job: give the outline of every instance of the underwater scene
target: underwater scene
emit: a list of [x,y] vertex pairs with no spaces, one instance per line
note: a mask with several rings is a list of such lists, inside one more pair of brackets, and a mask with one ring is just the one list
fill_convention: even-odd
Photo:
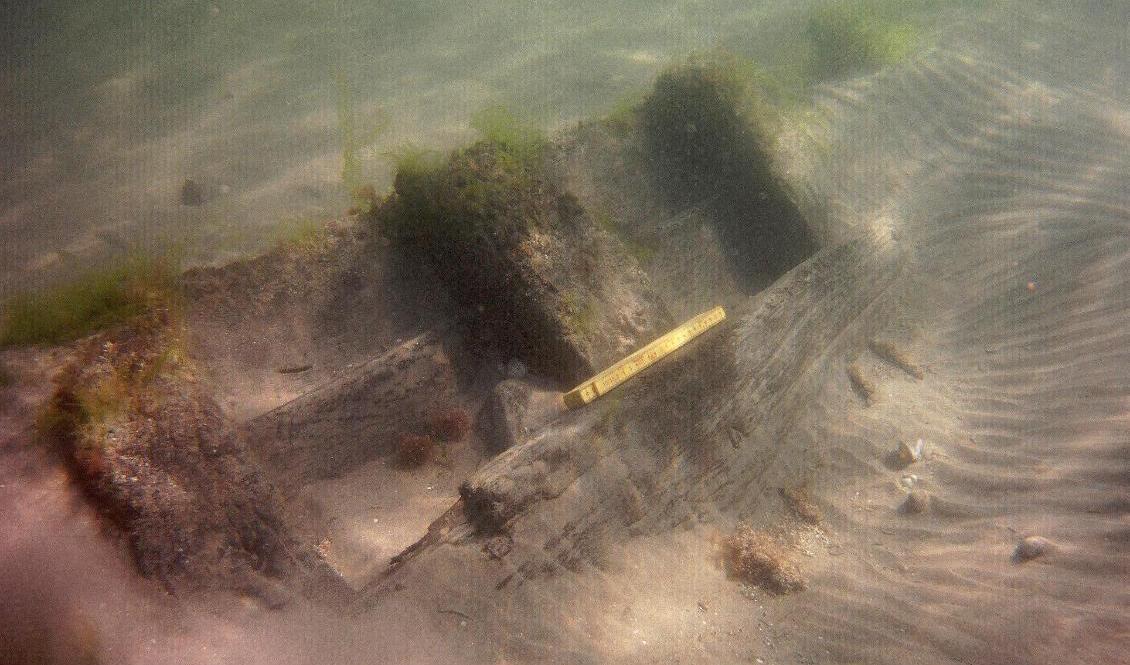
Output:
[[809,664],[1109,664],[1130,662],[1130,3],[958,0],[397,2],[0,0],[0,663]]

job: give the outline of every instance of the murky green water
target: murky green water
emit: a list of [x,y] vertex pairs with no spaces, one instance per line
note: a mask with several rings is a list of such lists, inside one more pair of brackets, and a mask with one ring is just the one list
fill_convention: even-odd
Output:
[[[502,104],[548,129],[609,109],[621,98],[645,87],[663,65],[691,51],[729,42],[740,45],[774,17],[796,10],[760,2],[565,2],[511,3],[435,2],[253,2],[80,3],[56,2],[8,8],[2,94],[5,151],[0,188],[5,292],[17,275],[48,274],[84,258],[179,243],[192,257],[211,258],[261,245],[274,227],[343,210],[348,204],[342,181],[342,110],[353,118],[352,148],[364,177],[381,187],[388,183],[388,153],[407,143],[446,148],[470,137],[469,117],[483,107]],[[203,206],[182,206],[179,192],[188,178],[203,189]]]
[[[343,154],[351,156],[353,177],[384,189],[389,182],[390,154],[408,145],[449,148],[471,137],[468,121],[477,109],[501,104],[549,130],[604,112],[648,87],[658,70],[696,50],[730,48],[789,78],[812,52],[805,30],[811,3],[724,0],[644,2],[403,2],[193,1],[134,3],[52,0],[36,4],[5,2],[0,87],[0,111],[7,120],[0,129],[0,296],[102,257],[175,246],[190,260],[216,260],[267,245],[277,235],[349,207],[348,187],[343,182]],[[923,24],[976,14],[990,3],[879,0],[878,5]],[[182,205],[182,189],[191,178],[204,205]]]

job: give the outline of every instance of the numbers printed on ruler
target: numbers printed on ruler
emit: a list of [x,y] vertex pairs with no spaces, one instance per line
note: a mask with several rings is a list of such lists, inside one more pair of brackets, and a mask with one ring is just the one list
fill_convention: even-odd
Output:
[[608,392],[725,319],[725,310],[721,307],[716,307],[695,317],[628,356],[565,394],[564,399],[568,408],[577,408],[589,403],[598,397]]

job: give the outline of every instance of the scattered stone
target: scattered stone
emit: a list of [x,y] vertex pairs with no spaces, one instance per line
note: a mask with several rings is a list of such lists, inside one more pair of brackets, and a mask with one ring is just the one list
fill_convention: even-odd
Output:
[[925,447],[925,443],[923,439],[919,438],[916,442],[912,444],[905,441],[900,442],[896,452],[899,462],[905,466],[920,461],[923,457]]
[[918,477],[914,474],[909,474],[902,477],[899,481],[899,485],[903,488],[909,491],[914,488],[918,481]]
[[185,180],[180,191],[180,204],[188,206],[201,206],[204,202],[204,191],[202,186],[191,178]]
[[925,490],[913,490],[908,495],[902,506],[903,512],[907,514],[920,514],[928,510],[930,503],[930,496]]
[[1013,560],[1019,563],[1042,557],[1055,549],[1055,545],[1049,539],[1039,536],[1029,536],[1022,539],[1017,545],[1013,555]]

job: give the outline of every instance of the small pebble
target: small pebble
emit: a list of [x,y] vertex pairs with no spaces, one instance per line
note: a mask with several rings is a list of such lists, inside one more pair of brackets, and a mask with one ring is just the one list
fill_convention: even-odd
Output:
[[1021,540],[1016,547],[1013,557],[1015,561],[1022,562],[1041,557],[1054,549],[1054,544],[1049,540],[1040,536],[1028,536]]
[[923,439],[919,438],[915,443],[911,444],[904,441],[900,443],[897,453],[899,459],[903,464],[908,465],[921,460],[925,447],[925,443]]

